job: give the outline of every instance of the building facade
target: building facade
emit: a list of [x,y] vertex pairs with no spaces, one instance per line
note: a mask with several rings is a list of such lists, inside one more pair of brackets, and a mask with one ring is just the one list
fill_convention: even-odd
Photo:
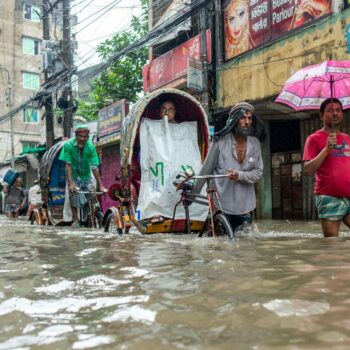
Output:
[[[182,13],[192,10],[198,5],[205,4],[196,11],[192,11],[191,17],[161,35],[157,42],[152,44],[150,51],[150,61],[143,71],[145,91],[170,86],[182,89],[187,89],[201,101],[207,108],[211,122],[217,131],[223,126],[231,107],[239,101],[246,100],[254,105],[258,114],[264,121],[268,136],[262,147],[264,162],[264,176],[257,186],[257,196],[258,200],[256,214],[257,218],[274,219],[313,219],[317,217],[313,202],[313,179],[303,175],[302,166],[303,147],[307,136],[321,127],[318,111],[295,112],[289,108],[275,102],[277,96],[286,80],[300,68],[327,60],[350,60],[350,6],[348,0],[331,0],[307,1],[307,7],[304,1],[229,0],[195,1],[187,2],[150,0],[150,29],[154,31],[161,24],[172,19],[176,21]],[[200,89],[191,89],[191,64],[189,63],[191,58],[199,61],[202,74],[202,80]],[[197,57],[190,40],[194,41],[198,35]],[[350,124],[345,117],[345,131],[349,131]],[[178,52],[186,56],[180,60]],[[186,63],[181,71],[181,60]],[[209,34],[209,40],[204,39]]]
[[[41,40],[43,32],[41,17],[41,1],[3,1],[0,6],[0,31],[0,97],[1,115],[5,114],[29,99],[39,90],[42,80],[41,69]],[[34,147],[42,141],[41,134],[42,126],[41,113],[38,105],[33,104],[28,106],[23,110],[19,111],[12,119],[13,127],[13,143],[15,156],[19,154],[27,147]],[[0,122],[0,162],[3,162],[11,158],[11,126],[10,118]]]
[[[216,68],[217,103],[223,110],[228,109],[238,101],[248,100],[254,104],[258,114],[265,122],[269,135],[267,141],[262,145],[264,157],[264,179],[258,184],[259,198],[259,213],[261,217],[277,219],[314,219],[316,215],[313,199],[313,178],[303,176],[302,167],[302,156],[304,144],[307,136],[321,127],[318,111],[304,111],[297,113],[289,108],[274,102],[284,83],[290,76],[301,68],[328,60],[350,60],[349,42],[350,12],[347,1],[331,0],[318,1],[319,11],[314,11],[312,15],[302,10],[300,2],[271,1],[250,1],[246,8],[248,34],[241,37],[241,45],[234,46],[227,21],[231,18],[232,7],[241,1],[223,1],[221,26],[222,40],[216,43],[217,60],[221,64]],[[349,124],[346,119],[344,131],[349,131]],[[316,2],[310,1],[308,5],[313,6]]]

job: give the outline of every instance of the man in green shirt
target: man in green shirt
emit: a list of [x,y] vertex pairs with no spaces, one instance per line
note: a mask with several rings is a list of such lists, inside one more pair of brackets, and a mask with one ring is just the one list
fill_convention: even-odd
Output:
[[79,191],[87,191],[89,186],[93,180],[90,173],[93,173],[101,192],[107,192],[102,183],[99,171],[99,167],[100,163],[96,149],[91,140],[89,140],[89,128],[85,125],[78,125],[75,129],[75,138],[72,138],[65,143],[60,154],[59,159],[65,162],[66,175],[67,179],[67,191],[69,191],[69,200],[73,218],[73,226],[79,226],[78,209],[82,207],[86,204],[87,200],[85,195],[77,193],[79,187]]

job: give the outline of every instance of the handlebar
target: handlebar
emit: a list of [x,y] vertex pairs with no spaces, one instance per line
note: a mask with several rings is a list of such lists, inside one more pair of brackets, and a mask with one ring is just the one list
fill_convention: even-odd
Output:
[[[185,176],[187,175],[181,173],[176,176],[177,181],[176,179],[173,183],[176,188],[176,190],[182,190],[186,192],[191,192],[194,186],[194,182],[189,180],[196,179],[204,179],[208,180],[216,178],[228,178],[229,176],[228,174],[212,175],[201,175],[195,176],[197,175],[189,176]],[[183,180],[179,180],[179,178],[183,178]]]
[[199,175],[197,176],[195,175],[187,179],[205,179],[222,178],[229,177],[229,175],[227,174],[221,174],[219,175]]
[[181,173],[176,176],[176,179],[179,179],[181,177],[185,179],[185,180],[196,179],[205,179],[222,178],[229,177],[229,175],[227,174],[209,175],[194,175],[189,177],[184,174]]
[[80,194],[84,194],[97,195],[101,195],[106,193],[108,192],[102,192],[92,191],[94,192],[86,191],[77,191],[73,193]]

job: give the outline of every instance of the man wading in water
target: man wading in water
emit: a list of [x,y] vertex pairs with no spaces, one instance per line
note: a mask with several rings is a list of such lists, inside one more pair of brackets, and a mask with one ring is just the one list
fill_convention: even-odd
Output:
[[340,132],[340,127],[343,121],[343,113],[341,101],[334,98],[332,99],[328,98],[320,105],[320,118],[323,122],[323,128],[315,132],[307,138],[304,150],[304,170],[307,175],[312,175],[316,174],[316,180],[314,192],[316,205],[322,228],[325,237],[338,237],[341,220],[350,228],[350,136],[344,133]]
[[[233,231],[243,224],[250,224],[252,221],[251,212],[256,208],[255,184],[261,177],[263,173],[263,163],[261,153],[260,140],[265,139],[265,131],[259,117],[256,116],[254,107],[246,102],[240,102],[233,107],[230,112],[225,127],[215,134],[214,141],[206,158],[200,173],[202,175],[212,174],[217,175],[228,174],[229,178],[216,178],[215,182],[217,189],[223,212],[229,220],[232,227]],[[197,179],[193,192],[198,194],[205,182]]]

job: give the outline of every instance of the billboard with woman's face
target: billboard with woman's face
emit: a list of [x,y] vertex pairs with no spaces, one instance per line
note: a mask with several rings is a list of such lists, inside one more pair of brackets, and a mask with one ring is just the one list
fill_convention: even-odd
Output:
[[224,20],[225,48],[225,56],[226,60],[236,56],[269,40],[277,38],[289,31],[315,19],[323,16],[331,12],[331,0],[223,0]]

